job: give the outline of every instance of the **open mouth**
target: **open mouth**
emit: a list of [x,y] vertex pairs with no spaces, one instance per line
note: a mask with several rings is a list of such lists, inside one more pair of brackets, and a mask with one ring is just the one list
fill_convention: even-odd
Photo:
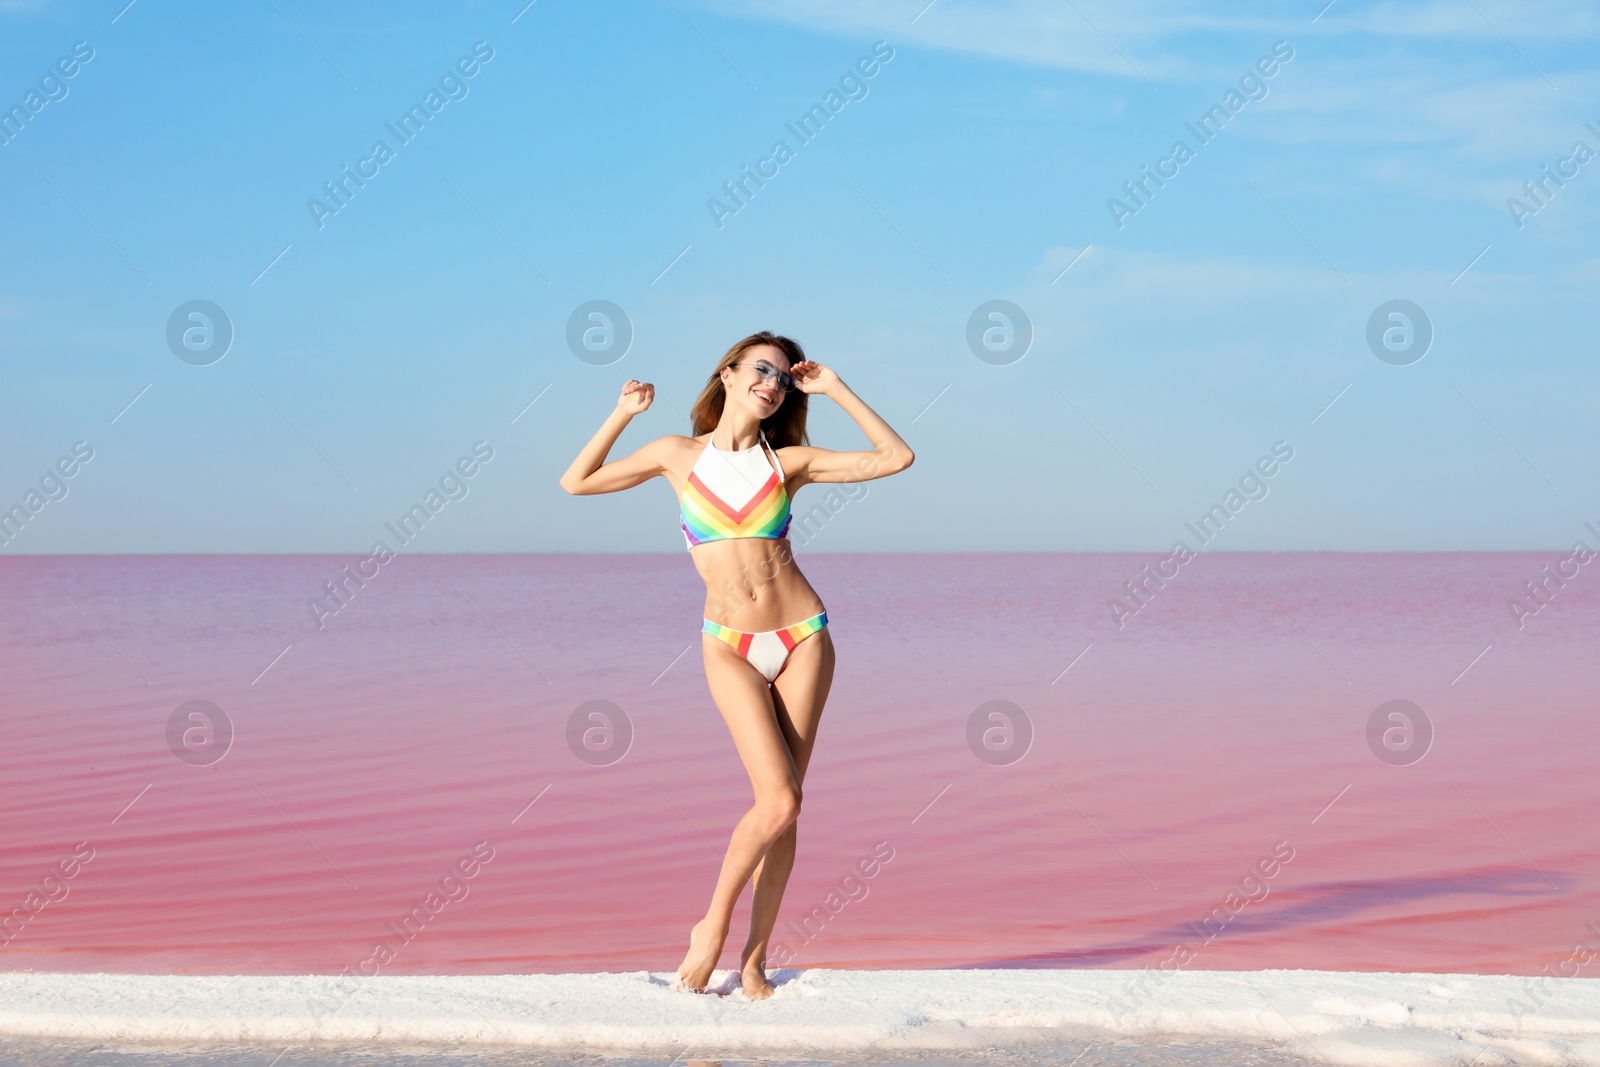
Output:
[[759,388],[751,388],[752,394],[756,396],[768,404],[776,404],[776,396],[773,391]]

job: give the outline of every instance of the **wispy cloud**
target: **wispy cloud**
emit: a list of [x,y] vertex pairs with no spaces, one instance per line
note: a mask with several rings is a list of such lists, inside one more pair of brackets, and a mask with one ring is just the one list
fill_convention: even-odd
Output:
[[1497,40],[1502,33],[1512,39],[1556,42],[1600,36],[1600,13],[1592,4],[1560,0],[1520,3],[1503,0],[1474,0],[1475,5],[1453,0],[1437,0],[1424,4],[1387,2],[1363,7],[1337,7],[1319,22],[1319,28],[1326,33],[1358,33],[1394,37],[1474,37]]
[[[1238,131],[1241,136],[1305,149],[1276,157],[1272,169],[1301,182],[1304,189],[1348,190],[1357,174],[1377,188],[1396,188],[1438,199],[1500,204],[1513,187],[1568,151],[1577,138],[1595,141],[1583,128],[1585,114],[1531,71],[1510,69],[1478,57],[1447,65],[1366,53],[1305,64],[1294,71],[1297,82],[1283,86],[1263,105],[1258,121]],[[1593,100],[1600,91],[1600,76],[1563,74],[1574,96]],[[1338,154],[1339,167],[1329,170],[1321,148]]]
[[1126,25],[1125,15],[1100,13],[1093,4],[1049,4],[1028,0],[981,4],[957,0],[941,0],[913,23],[922,3],[910,5],[892,0],[701,0],[698,6],[732,16],[776,21],[821,32],[856,37],[871,35],[931,48],[999,58],[1031,65],[1062,68],[1140,81],[1139,68],[1155,77],[1166,74],[1169,59],[1143,54],[1128,54],[1128,46],[1117,38]]
[[928,47],[1135,80],[1140,78],[1121,51],[1158,83],[1204,72],[1205,43],[1229,36],[1259,38],[1361,35],[1383,38],[1473,40],[1505,47],[1502,37],[1524,42],[1561,44],[1600,37],[1600,11],[1580,0],[1474,0],[1476,7],[1461,0],[1336,6],[1312,28],[1310,18],[1320,5],[1313,2],[1293,14],[1282,4],[1273,13],[1218,13],[1213,5],[1194,0],[1080,0],[1074,5],[1051,0],[940,0],[913,23],[926,0],[698,0],[695,6],[732,16],[775,21],[823,32],[856,36],[871,33]]

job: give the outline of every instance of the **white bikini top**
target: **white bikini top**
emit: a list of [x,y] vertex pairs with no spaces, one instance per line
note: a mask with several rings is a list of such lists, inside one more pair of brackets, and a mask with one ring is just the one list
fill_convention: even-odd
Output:
[[680,525],[689,548],[711,541],[748,537],[785,539],[792,515],[780,460],[765,439],[764,431],[758,431],[758,444],[742,451],[724,451],[708,442],[690,474],[680,501]]

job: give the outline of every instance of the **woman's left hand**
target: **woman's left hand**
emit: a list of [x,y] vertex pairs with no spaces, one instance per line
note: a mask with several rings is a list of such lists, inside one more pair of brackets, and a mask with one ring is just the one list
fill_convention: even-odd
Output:
[[806,360],[791,367],[790,372],[796,382],[796,387],[802,392],[808,394],[827,394],[842,383],[837,374],[832,370],[814,361]]

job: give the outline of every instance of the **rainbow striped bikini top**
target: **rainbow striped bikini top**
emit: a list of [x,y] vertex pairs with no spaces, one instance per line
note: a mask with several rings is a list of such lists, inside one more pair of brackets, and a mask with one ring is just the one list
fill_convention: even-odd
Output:
[[[781,465],[760,431],[757,445],[741,451],[721,451],[708,442],[690,474],[680,501],[680,524],[689,548],[711,541],[739,538],[786,538],[792,514]],[[771,450],[771,464],[765,457]]]

